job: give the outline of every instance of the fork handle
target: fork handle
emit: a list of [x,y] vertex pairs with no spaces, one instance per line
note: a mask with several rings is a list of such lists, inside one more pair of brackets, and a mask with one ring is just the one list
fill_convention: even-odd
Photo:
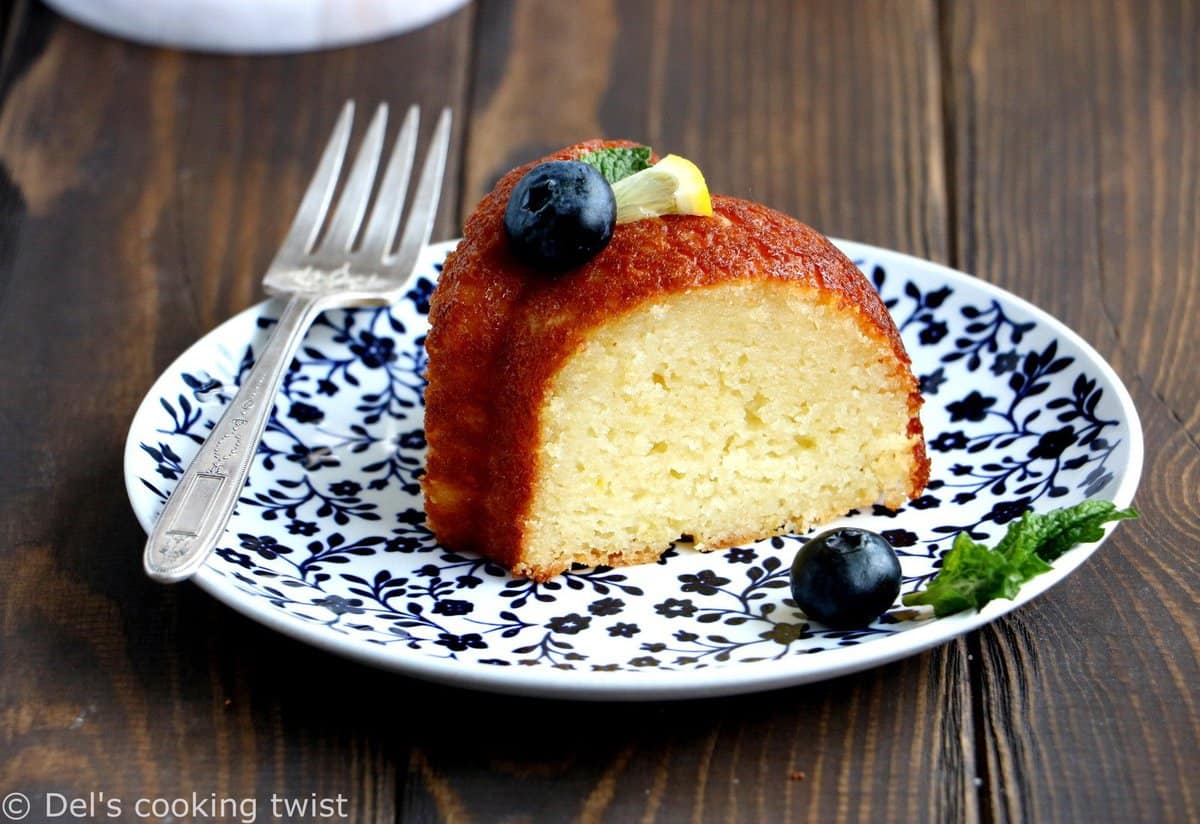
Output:
[[204,565],[225,528],[241,494],[271,412],[283,376],[307,330],[325,305],[319,296],[299,294],[290,298],[256,363],[177,484],[148,539],[144,553],[144,568],[151,578],[165,584],[188,579]]

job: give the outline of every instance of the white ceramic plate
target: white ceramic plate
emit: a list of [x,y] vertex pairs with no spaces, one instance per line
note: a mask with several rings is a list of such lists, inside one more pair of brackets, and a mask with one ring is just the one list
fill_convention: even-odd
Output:
[[89,0],[45,0],[60,14],[110,35],[152,45],[221,53],[284,53],[345,46],[399,34],[427,24],[462,7],[467,0],[297,0]]
[[[285,383],[246,491],[216,554],[194,579],[203,589],[251,618],[318,647],[417,677],[499,692],[585,699],[673,699],[757,691],[829,678],[912,655],[997,618],[1061,581],[1097,548],[1095,544],[1076,548],[1022,589],[1017,601],[994,601],[980,613],[912,620],[899,608],[862,631],[834,631],[807,620],[790,599],[788,568],[803,538],[790,536],[708,554],[678,547],[657,563],[640,567],[580,569],[543,584],[515,579],[482,558],[439,548],[426,529],[417,479],[423,465],[422,399],[427,301],[449,243],[427,249],[414,290],[394,307],[327,313],[314,327]],[[1137,414],[1118,376],[1089,345],[1055,319],[1019,298],[967,275],[915,258],[855,243],[838,242],[879,289],[899,325],[927,401],[922,414],[933,464],[929,492],[899,511],[854,512],[838,523],[853,523],[885,534],[901,554],[905,593],[924,584],[959,530],[995,540],[1023,509],[1045,510],[1095,497],[1130,504],[1142,465],[1142,436]],[[132,421],[124,471],[132,507],[146,529],[261,345],[279,305],[266,302],[233,317],[188,349],[155,383]]]

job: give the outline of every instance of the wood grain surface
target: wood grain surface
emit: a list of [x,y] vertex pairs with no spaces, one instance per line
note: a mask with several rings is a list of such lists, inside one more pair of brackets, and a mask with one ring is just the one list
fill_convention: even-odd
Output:
[[1200,59],[1200,9],[1193,3],[1032,3],[1020,16],[991,3],[947,6],[949,129],[954,144],[955,242],[960,266],[1037,303],[1082,333],[1115,368],[1129,387],[1146,433],[1146,465],[1137,501],[1144,518],[1127,525],[1068,581],[1048,596],[987,627],[972,644],[979,657],[977,700],[984,815],[997,820],[1066,821],[1192,821],[1200,819],[1200,698],[1200,662],[1198,477],[1200,473],[1200,338],[1195,330],[1200,240]]
[[[472,17],[469,10],[411,36],[356,48],[291,57],[237,58],[198,56],[125,44],[59,20],[35,3],[20,22],[22,40],[5,71],[0,133],[2,239],[0,381],[7,388],[0,403],[3,438],[0,508],[4,560],[0,690],[0,788],[82,795],[97,789],[125,799],[205,795],[266,800],[273,794],[348,798],[358,821],[392,820],[408,759],[406,740],[387,721],[410,684],[318,653],[240,618],[191,587],[154,587],[138,572],[142,533],[129,514],[122,483],[121,446],[131,413],[160,369],[213,325],[260,298],[259,276],[275,250],[343,98],[465,109]],[[458,220],[450,203],[439,230],[448,235]],[[341,700],[350,683],[362,701]]]
[[[0,20],[0,410],[0,792],[258,798],[289,796],[345,797],[353,821],[1200,821],[1199,597],[1200,593],[1200,384],[1197,277],[1200,254],[1200,8],[1190,2],[796,2],[483,0],[419,32],[354,48],[278,57],[219,57],[153,49],[103,37],[20,0]],[[766,694],[681,703],[581,704],[510,698],[437,687],[362,667],[289,640],[233,613],[193,587],[156,587],[140,574],[142,534],[125,501],[120,454],[129,419],[154,378],[183,349],[226,317],[259,300],[259,275],[275,249],[342,99],[454,109],[458,125],[436,237],[449,237],[498,175],[522,160],[589,136],[631,137],[696,160],[714,190],[761,200],[825,231],[949,263],[1029,298],[1082,333],[1122,375],[1141,413],[1147,445],[1138,521],[1124,525],[1093,559],[1050,594],[963,640],[857,676]]]

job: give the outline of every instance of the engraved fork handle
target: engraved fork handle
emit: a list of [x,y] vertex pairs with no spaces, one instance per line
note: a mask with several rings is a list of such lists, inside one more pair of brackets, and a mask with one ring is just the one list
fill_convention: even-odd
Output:
[[256,363],[177,484],[148,539],[144,553],[144,567],[151,579],[170,584],[187,579],[203,566],[221,536],[241,494],[271,412],[282,378],[308,328],[328,302],[320,296],[301,294],[290,298]]

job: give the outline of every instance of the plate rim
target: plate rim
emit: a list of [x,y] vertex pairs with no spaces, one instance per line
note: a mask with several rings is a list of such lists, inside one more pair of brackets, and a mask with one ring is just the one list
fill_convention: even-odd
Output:
[[[922,625],[892,636],[904,642],[880,647],[883,639],[804,656],[757,662],[737,662],[702,670],[592,672],[588,670],[560,670],[541,667],[509,668],[467,660],[436,658],[422,654],[397,655],[394,647],[381,647],[298,620],[236,589],[226,578],[205,565],[191,580],[216,600],[264,626],[319,649],[390,671],[436,683],[497,693],[559,699],[620,701],[693,699],[758,692],[826,680],[880,666],[915,655],[989,623],[1026,604],[1069,576],[1109,537],[1118,524],[1109,523],[1101,540],[1074,548],[1055,562],[1051,570],[1023,585],[1015,600],[992,600],[983,610],[923,621]],[[1129,431],[1128,465],[1111,498],[1118,507],[1129,507],[1140,483],[1144,462],[1144,441],[1141,421],[1128,390],[1116,371],[1094,347],[1058,318],[1008,290],[940,263],[874,245],[831,237],[830,241],[852,260],[860,254],[886,264],[887,258],[928,270],[953,282],[967,284],[1020,309],[1078,348],[1111,385]],[[130,469],[140,447],[134,433],[144,431],[143,419],[150,414],[151,403],[184,360],[206,339],[257,314],[274,299],[268,298],[235,314],[198,338],[165,367],[143,396],[130,423],[123,452],[123,473],[127,496],[135,517],[147,534],[153,525],[135,502],[144,495]],[[427,245],[419,265],[438,261],[459,242],[455,239]]]

